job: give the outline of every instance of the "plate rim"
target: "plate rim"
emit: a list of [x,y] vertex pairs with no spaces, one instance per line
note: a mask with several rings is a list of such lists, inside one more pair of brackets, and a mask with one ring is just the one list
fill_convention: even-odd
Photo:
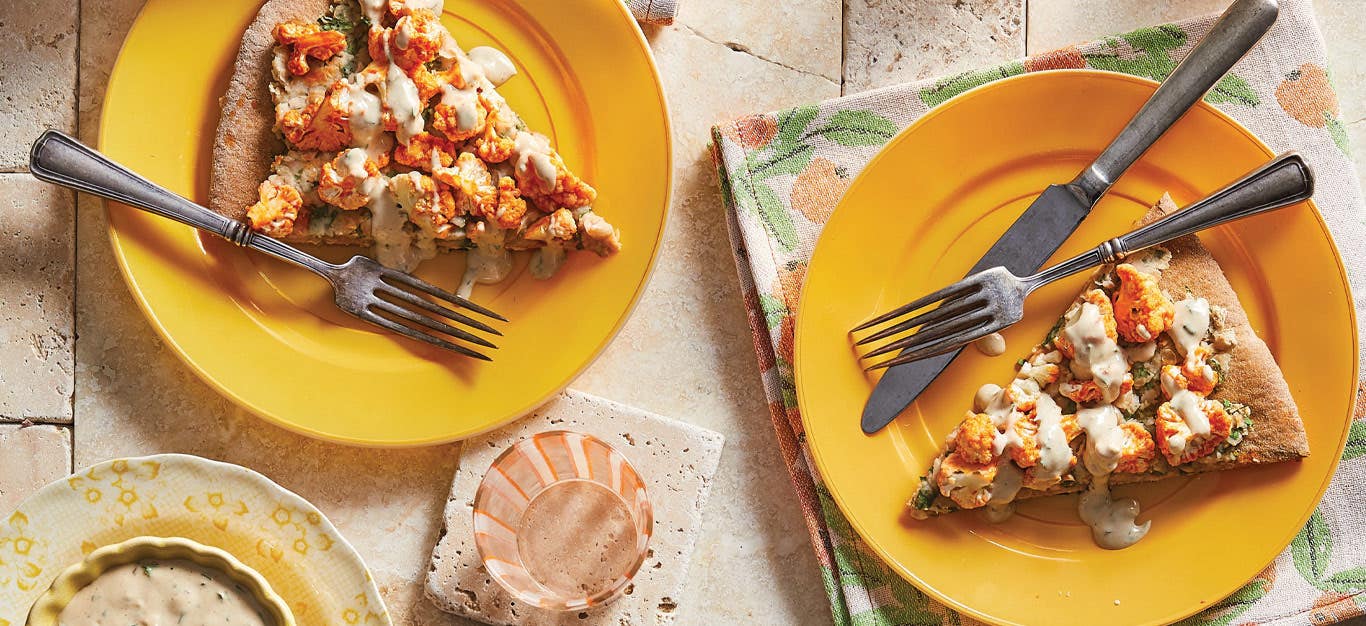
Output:
[[[155,462],[164,467],[168,462],[185,463],[188,467],[241,475],[244,479],[278,495],[285,501],[290,501],[319,515],[322,529],[331,533],[335,543],[343,546],[363,574],[366,595],[378,600],[381,614],[391,625],[393,620],[368,564],[355,546],[335,525],[323,510],[306,498],[285,487],[258,470],[242,465],[187,453],[167,452],[133,456],[117,456],[76,468],[72,472],[48,482],[19,502],[11,511],[18,512],[32,502],[45,499],[50,492],[62,493],[67,490],[69,480],[74,477],[84,476],[97,469],[110,467],[119,462],[130,464]],[[204,544],[220,549],[239,559],[237,555],[219,546]],[[58,569],[55,574],[59,577],[63,569]]]
[[[1156,89],[1161,83],[1145,78],[1121,73],[1089,69],[1058,69],[1029,72],[996,80],[967,90],[934,107],[893,136],[873,157],[848,186],[851,190],[871,171],[893,146],[918,127],[941,114],[959,101],[1002,87],[1044,76],[1069,75],[1095,80],[1112,80],[1137,84]],[[826,483],[832,499],[858,535],[876,554],[885,565],[918,590],[954,610],[991,624],[1014,624],[958,601],[925,582],[908,566],[892,558],[887,548],[866,533],[861,521],[849,512],[844,496]],[[1360,343],[1355,306],[1341,252],[1313,198],[1305,201],[1331,251],[1346,295],[1349,327],[1355,351],[1359,355]],[[803,431],[809,432],[813,414],[803,399],[801,310],[806,304],[805,291],[812,272],[808,269],[803,276],[794,335],[794,384]],[[1350,429],[1343,429],[1325,477],[1320,483],[1312,505],[1305,511],[1284,540],[1277,543],[1282,552],[1319,506],[1339,466]],[[1238,121],[1202,98],[1191,106],[1203,108],[1247,138],[1270,159],[1276,155],[1259,137]],[[831,461],[824,456],[814,437],[810,437],[808,445],[818,473],[824,476],[823,468]],[[1156,623],[1168,623],[1189,617],[1208,607],[1196,605],[1159,618]],[[1257,576],[1260,569],[1251,572],[1218,598],[1223,599]],[[1353,388],[1345,419],[1350,427],[1357,405],[1357,395]],[[1360,358],[1352,360],[1352,380],[1360,380]],[[846,192],[831,215],[831,220],[845,204]],[[813,248],[811,260],[815,260],[820,244],[819,239]],[[1273,562],[1279,555],[1279,551],[1267,563]]]
[[[676,181],[675,171],[673,119],[658,67],[648,41],[624,3],[614,3],[617,19],[624,21],[638,50],[645,58],[663,119],[663,166],[667,171],[667,185],[659,218],[659,228],[645,269],[635,287],[631,299],[609,332],[577,368],[567,374],[558,386],[497,421],[442,436],[415,439],[375,441],[327,433],[289,420],[249,400],[218,380],[190,355],[166,327],[143,293],[119,240],[119,230],[109,200],[99,199],[107,224],[107,236],[123,281],[138,308],[159,336],[186,367],[222,397],[271,424],[310,438],[349,446],[388,449],[417,448],[441,445],[464,440],[496,429],[524,417],[566,389],[597,361],[618,336],[637,308],[656,270],[668,227]],[[132,63],[125,55],[129,36],[125,34],[106,84],[105,95],[118,78],[126,63]],[[109,100],[106,96],[101,102],[95,149],[103,152],[106,146]],[[142,22],[154,0],[141,5],[127,32],[132,33]],[[193,227],[182,226],[186,233],[198,233]],[[115,202],[131,212],[139,210]]]

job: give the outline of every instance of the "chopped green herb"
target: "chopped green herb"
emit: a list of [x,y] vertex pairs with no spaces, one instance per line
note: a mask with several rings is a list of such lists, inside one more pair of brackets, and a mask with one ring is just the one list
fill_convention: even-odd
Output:
[[912,506],[919,510],[928,510],[932,504],[935,497],[935,489],[930,480],[930,475],[927,474],[920,479],[920,485],[912,501]]
[[1135,381],[1145,380],[1153,374],[1151,372],[1147,367],[1146,363],[1141,362],[1139,363],[1135,363],[1132,367],[1132,374]]
[[435,59],[427,62],[423,65],[427,70],[433,72],[439,72],[442,68],[442,63],[439,59]]
[[1044,341],[1044,345],[1052,344],[1065,323],[1065,316],[1059,318],[1053,327],[1049,331]]
[[1077,409],[1077,403],[1071,399],[1064,397],[1063,402],[1059,405],[1063,414],[1075,413]]
[[159,566],[159,563],[149,561],[147,562],[140,563],[140,566],[145,576],[150,577],[151,573],[151,570]]
[[332,31],[349,31],[353,29],[354,25],[347,20],[330,15],[324,15],[316,21],[323,30]]
[[1021,358],[1016,361],[1016,365],[1017,369],[1024,366],[1027,361],[1023,358]]

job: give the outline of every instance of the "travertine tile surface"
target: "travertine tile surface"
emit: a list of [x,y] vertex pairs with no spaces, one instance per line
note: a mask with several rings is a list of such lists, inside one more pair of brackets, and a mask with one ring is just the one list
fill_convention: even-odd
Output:
[[26,497],[49,482],[59,479],[71,471],[71,432],[69,428],[53,425],[40,425],[0,424],[0,512],[5,514],[14,508]]
[[[575,387],[724,433],[727,442],[680,607],[680,623],[829,623],[824,589],[780,458],[774,445],[725,231],[716,175],[706,150],[710,125],[720,120],[882,86],[1008,60],[1032,52],[1132,27],[1219,10],[1228,0],[1133,2],[1126,0],[1029,0],[971,0],[791,0],[780,2],[681,0],[680,22],[668,28],[645,27],[663,76],[675,119],[675,201],[657,270],[633,318]],[[195,378],[154,334],[117,275],[99,202],[80,199],[76,281],[46,254],[0,246],[0,299],[44,287],[43,307],[76,295],[74,459],[79,466],[116,456],[176,451],[250,465],[319,505],[366,557],[398,624],[464,624],[422,598],[422,578],[439,526],[458,452],[456,445],[409,451],[362,450],[320,443],[288,433],[241,412]],[[49,3],[38,0],[0,0],[0,39],[12,53],[0,58],[0,171],[22,168],[28,144],[41,126],[70,127],[77,118],[81,137],[93,142],[108,71],[142,0]],[[1343,112],[1360,157],[1366,149],[1365,52],[1360,0],[1317,0]],[[0,424],[0,510],[68,469],[70,431],[44,426],[37,430]],[[60,419],[64,394],[6,392],[12,380],[41,391],[44,370],[25,360],[49,348],[12,352],[30,320],[62,326],[60,314],[21,317],[10,305],[0,323],[0,412]],[[70,204],[28,189],[26,177],[0,177],[0,192],[15,205],[0,203],[0,223],[8,239],[12,221],[27,216],[70,223]],[[18,477],[5,453],[21,458],[35,474],[18,486],[4,481]],[[39,232],[53,234],[51,253],[60,259],[63,239],[43,221]],[[12,279],[2,273],[27,263],[47,267]],[[78,118],[71,113],[80,67]],[[80,41],[73,37],[80,6]]]
[[25,171],[29,145],[43,128],[54,128],[70,132],[75,124],[75,103],[78,3],[70,1],[50,2],[43,0],[4,0],[0,5],[0,58],[0,127],[0,171]]
[[1025,45],[1025,0],[846,0],[844,8],[845,30],[843,72],[844,94],[851,94],[879,87],[969,70],[1023,56]]
[[72,413],[73,373],[73,193],[38,181],[26,173],[0,174],[0,254],[0,422],[26,419],[49,422],[70,422]]

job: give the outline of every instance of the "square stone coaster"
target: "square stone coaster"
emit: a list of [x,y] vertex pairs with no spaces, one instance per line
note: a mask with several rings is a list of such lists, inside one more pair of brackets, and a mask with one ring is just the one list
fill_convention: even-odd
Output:
[[[447,504],[441,537],[434,550],[426,582],[426,596],[440,609],[490,624],[669,624],[674,621],[697,537],[701,534],[702,513],[719,461],[724,439],[720,434],[585,393],[568,390],[532,414],[504,428],[466,441]],[[478,485],[496,457],[512,445],[535,434],[555,430],[579,431],[598,437],[619,450],[645,480],[655,519],[649,553],[626,594],[609,604],[582,612],[561,613],[528,606],[515,600],[492,580],[482,565],[473,541],[473,502]]]

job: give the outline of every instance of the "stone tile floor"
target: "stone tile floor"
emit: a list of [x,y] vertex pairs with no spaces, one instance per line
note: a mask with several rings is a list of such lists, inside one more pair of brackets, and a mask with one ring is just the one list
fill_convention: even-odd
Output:
[[[844,0],[731,1],[681,0],[682,14],[674,26],[645,28],[661,70],[675,118],[677,176],[674,206],[658,269],[635,314],[603,357],[576,382],[575,387],[723,432],[728,440],[679,617],[685,623],[824,623],[830,620],[817,568],[772,438],[726,237],[716,176],[706,149],[711,124],[728,118],[988,64],[1129,28],[1217,11],[1226,0]],[[191,374],[157,338],[117,277],[99,202],[45,187],[24,174],[27,145],[42,127],[62,128],[94,143],[105,82],[124,35],[144,0],[56,2],[6,0],[0,13],[0,42],[12,53],[0,57],[0,227],[7,245],[0,252],[0,509],[7,509],[45,482],[79,467],[115,456],[179,451],[250,465],[317,503],[359,548],[373,570],[398,624],[464,623],[440,613],[421,597],[420,577],[437,532],[441,507],[455,466],[456,446],[404,451],[356,450],[307,440],[254,419],[214,393]],[[1315,0],[1343,110],[1359,159],[1366,156],[1366,34],[1359,0]],[[352,474],[362,462],[371,472]]]

